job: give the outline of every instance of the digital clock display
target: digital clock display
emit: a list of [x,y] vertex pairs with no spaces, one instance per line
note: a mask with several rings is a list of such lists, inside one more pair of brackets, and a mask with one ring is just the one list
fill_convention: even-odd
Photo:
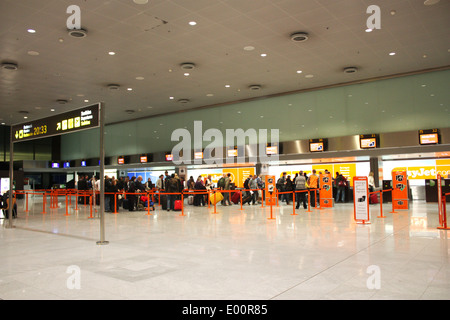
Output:
[[53,136],[88,129],[94,128],[99,126],[99,104],[98,104],[50,117],[12,126],[12,142],[18,142],[35,139]]

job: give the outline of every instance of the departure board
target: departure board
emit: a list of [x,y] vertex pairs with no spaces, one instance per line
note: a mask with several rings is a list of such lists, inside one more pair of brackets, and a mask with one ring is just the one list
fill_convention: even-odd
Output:
[[100,112],[99,104],[94,105],[57,115],[12,126],[12,142],[20,142],[30,140],[65,134],[87,129],[99,127],[99,110]]

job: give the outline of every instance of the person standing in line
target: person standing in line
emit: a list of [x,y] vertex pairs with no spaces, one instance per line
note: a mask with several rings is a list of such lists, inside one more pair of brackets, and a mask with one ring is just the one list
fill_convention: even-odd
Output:
[[[298,191],[305,191],[306,189],[306,179],[303,173],[303,171],[300,171],[298,176],[296,177],[295,182],[295,190]],[[307,210],[306,196],[306,192],[299,192],[297,193],[296,194],[296,200],[297,204],[296,205],[296,209],[299,209],[301,203],[303,204],[303,208]]]
[[232,204],[230,200],[230,192],[226,192],[229,191],[231,188],[231,177],[230,179],[231,174],[229,173],[228,172],[225,176],[225,184],[223,190],[225,190],[225,192],[223,194],[223,199],[222,204],[226,206],[227,205],[231,206]]
[[347,181],[345,177],[341,174],[339,174],[336,179],[337,191],[335,202],[338,203],[339,203],[339,199],[343,204],[345,201],[345,190],[347,186]]
[[309,188],[311,192],[310,193],[311,197],[310,202],[312,207],[315,207],[316,205],[316,194],[318,186],[318,177],[314,168],[312,172],[307,181]]
[[255,205],[257,198],[258,193],[257,176],[255,175],[254,174],[252,178],[249,182],[249,187],[251,190],[250,192],[252,196],[252,205]]

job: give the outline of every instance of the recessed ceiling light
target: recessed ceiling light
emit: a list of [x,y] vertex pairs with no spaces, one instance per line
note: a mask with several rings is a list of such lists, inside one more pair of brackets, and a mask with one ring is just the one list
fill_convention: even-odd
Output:
[[107,53],[112,56],[116,54],[115,52],[111,51]]
[[295,71],[298,73],[296,74],[300,74],[304,71],[300,70]]
[[209,97],[213,97],[215,95],[211,93],[210,93],[205,96]]
[[231,86],[232,85],[227,85],[229,84],[225,85],[226,88],[230,88]]
[[35,29],[31,29],[31,28],[26,31],[33,34],[37,32],[36,31]]
[[24,119],[28,119],[28,117],[26,116],[24,116]]
[[396,53],[394,52],[390,52],[389,55],[392,56],[396,55]]
[[33,56],[38,56],[39,54],[39,52],[35,51],[28,51],[27,54]]
[[173,100],[174,100],[174,97],[171,97],[168,99]]
[[132,91],[134,89],[130,88],[127,88],[128,91]]
[[309,75],[305,75],[305,78],[312,78],[315,76],[311,74],[307,74]]
[[260,57],[266,57],[268,55],[264,53],[260,55],[262,56]]
[[145,78],[141,76],[139,76],[135,78],[137,79],[135,80],[144,80]]
[[133,2],[140,5],[147,4],[148,2],[148,0],[133,0]]
[[250,46],[245,46],[244,49],[246,51],[253,51],[255,48],[256,47]]
[[425,0],[424,3],[424,5],[428,5],[427,6],[436,4],[440,2],[440,0]]
[[184,77],[185,75],[186,77],[190,75],[189,73],[184,73]]
[[374,30],[369,28],[364,31],[368,33],[369,33],[373,31]]
[[86,103],[88,103],[90,101],[87,99],[83,101]]
[[55,109],[50,109],[51,112],[55,112]]
[[193,21],[191,21],[190,20],[189,25],[193,26],[197,25],[197,22]]

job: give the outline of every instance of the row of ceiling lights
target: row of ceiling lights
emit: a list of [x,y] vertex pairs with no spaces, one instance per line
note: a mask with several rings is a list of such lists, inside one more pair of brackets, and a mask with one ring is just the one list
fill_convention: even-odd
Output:
[[[309,36],[306,32],[296,32],[291,35],[291,40],[297,42],[303,42],[308,40]],[[6,69],[15,70],[18,68],[17,64],[11,63],[2,63],[2,68]],[[83,31],[79,33],[68,33],[74,37],[85,37],[87,34],[86,30],[74,30],[77,31]],[[354,73],[359,70],[355,67],[347,67],[343,69],[345,73]],[[423,5],[433,5],[439,2],[439,0],[425,0]],[[147,4],[149,0],[133,0],[134,3],[142,5],[143,4]],[[251,90],[257,90],[261,89],[262,85],[250,85],[249,88]],[[28,54],[32,56],[38,56],[40,52],[34,51],[28,51]],[[247,46],[243,48],[246,51],[253,51],[255,48],[252,46]],[[36,29],[30,28],[26,30],[31,34],[35,34],[37,32]],[[194,21],[189,21],[189,26],[196,26],[198,22]],[[117,89],[120,87],[117,85],[109,85],[108,87],[111,89]],[[189,102],[189,99],[179,99],[178,102],[183,103]],[[107,53],[111,56],[117,55],[115,51],[110,51]],[[304,78],[312,78],[315,76],[311,74],[307,74]],[[135,80],[144,80],[144,77],[138,76]],[[264,58],[264,57],[268,57],[266,53],[261,53],[260,56]],[[185,71],[184,76],[189,77],[190,73]],[[397,11],[392,10],[390,15],[395,15]],[[396,55],[396,52],[390,52],[389,55],[392,56]],[[303,71],[302,70],[297,70],[296,73],[300,75]],[[225,87],[230,89],[231,85],[230,84],[226,84]],[[209,97],[213,96],[212,92],[207,94],[208,98]],[[372,29],[366,29],[366,32],[372,32]],[[133,89],[129,87],[126,91],[133,91]],[[172,95],[169,100],[173,100],[175,99]],[[57,101],[61,104],[65,104],[60,100]],[[85,99],[84,102],[89,102],[89,100]],[[182,69],[183,67],[187,64],[182,64]],[[427,54],[422,56],[426,58]],[[60,39],[60,43],[64,40]],[[51,111],[55,111],[55,109],[51,109]],[[23,118],[27,119],[27,115]],[[78,96],[84,96],[79,94]]]

